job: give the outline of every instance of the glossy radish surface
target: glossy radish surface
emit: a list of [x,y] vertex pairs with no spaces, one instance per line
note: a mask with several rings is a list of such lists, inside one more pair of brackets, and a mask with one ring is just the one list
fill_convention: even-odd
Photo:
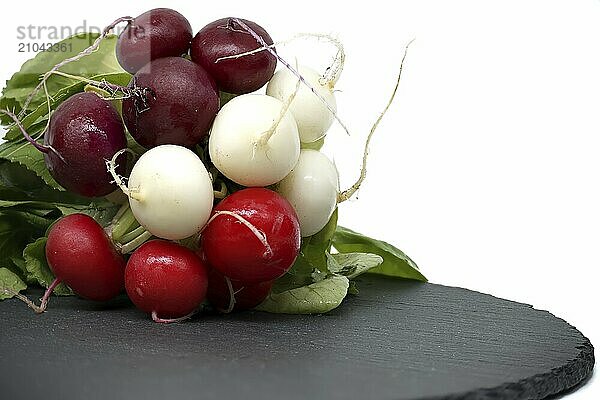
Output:
[[[198,32],[192,41],[191,50],[191,56],[193,61],[203,66],[215,79],[220,90],[230,93],[241,94],[249,93],[257,90],[267,83],[273,75],[278,60],[267,51],[263,51],[235,59],[217,60],[222,57],[244,53],[261,47],[257,41],[231,18],[222,18],[207,25]],[[263,28],[252,21],[242,20],[264,40],[269,45],[273,44],[273,40]]]
[[92,218],[83,214],[71,214],[59,220],[50,230],[45,250],[47,260],[51,270],[57,278],[73,289],[75,293],[84,298],[92,300],[105,301],[117,296],[122,290],[124,286],[124,279],[125,261],[122,255],[118,253],[101,226]]
[[130,257],[125,272],[125,284],[128,296],[139,309],[148,313],[154,313],[162,318],[178,318],[186,316],[196,310],[205,299],[208,282],[207,271],[203,262],[194,252],[176,243],[162,240],[151,240],[138,248]]
[[321,230],[327,223],[337,205],[337,198],[339,191],[339,179],[337,170],[333,162],[329,160],[327,156],[317,150],[303,149],[298,162],[294,168],[277,186],[277,192],[287,199],[294,208],[299,218],[302,237],[312,236]]
[[[322,75],[313,69],[305,66],[298,66],[298,71],[311,86],[301,85],[296,93],[298,78],[287,68],[280,69],[269,82],[265,93],[280,100],[285,101],[293,96],[293,100],[290,105],[290,110],[296,120],[301,143],[313,143],[326,135],[327,131],[333,123],[334,117],[328,108],[327,104],[334,110],[338,110],[333,89],[327,82],[322,82]],[[312,89],[321,96],[323,101],[313,93]]]
[[[238,311],[247,310],[255,307],[261,303],[268,295],[273,285],[273,281],[262,282],[255,284],[246,284],[240,281],[230,280],[231,285],[234,295],[234,300],[232,304],[231,292],[225,276],[213,268],[209,268],[209,280],[207,296],[208,301],[218,310],[223,311]],[[231,303],[234,307],[230,310]]]
[[223,106],[215,118],[209,139],[209,151],[211,159],[216,168],[228,178],[239,184],[246,186],[268,186],[278,182],[288,175],[298,160],[300,152],[300,142],[295,120],[290,112],[285,110],[285,106],[281,101],[269,96],[258,94],[247,94],[236,97]]
[[229,195],[215,207],[210,221],[201,235],[201,245],[208,264],[227,277],[247,283],[254,283],[270,281],[280,277],[291,268],[299,252],[301,239],[298,218],[294,210],[287,200],[274,191],[263,188],[247,188]]
[[[106,169],[105,159],[110,159],[119,150],[127,146],[124,128],[120,117],[118,113],[109,102],[90,92],[84,92],[72,96],[63,102],[51,116],[48,130],[44,136],[44,143],[57,151],[48,151],[44,156],[49,171],[56,181],[66,189],[84,196],[93,197],[107,195],[116,189],[111,176]],[[123,156],[118,172],[123,175],[125,162]]]
[[181,146],[169,145],[161,145],[146,152],[139,158],[133,167],[128,182],[128,187],[130,192],[129,202],[133,213],[138,222],[155,236],[166,239],[177,240],[189,237],[200,231],[209,219],[212,209],[214,197],[213,185],[209,174],[200,158],[192,151]]
[[135,18],[119,36],[116,47],[116,55],[121,67],[130,73],[134,74],[151,60],[172,56],[180,56],[188,52],[193,34],[191,26],[187,19],[175,10],[164,8],[157,8],[146,12]]
[[146,65],[135,74],[129,86],[146,89],[145,95],[128,98],[123,101],[123,118],[130,133],[138,143],[147,148],[151,148],[163,144],[172,144],[190,147],[196,144],[207,134],[219,108],[219,96],[215,82],[201,66],[181,57],[168,57],[153,61]]

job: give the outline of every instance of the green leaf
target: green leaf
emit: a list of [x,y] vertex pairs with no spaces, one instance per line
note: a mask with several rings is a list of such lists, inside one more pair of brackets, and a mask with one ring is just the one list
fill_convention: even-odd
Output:
[[327,264],[327,254],[331,246],[331,240],[335,232],[338,214],[336,208],[327,224],[321,231],[310,237],[303,238],[300,253],[291,269],[282,277],[275,281],[272,291],[278,293],[299,287],[306,286],[327,275],[328,271]]
[[[23,204],[32,203],[38,204],[38,209],[40,203],[50,203],[46,208],[52,208],[58,205],[67,204],[88,205],[91,201],[95,200],[68,192],[56,190],[46,185],[36,174],[17,163],[9,162],[0,162],[0,195],[6,206],[10,203],[16,204],[21,203]],[[0,155],[2,152],[3,144],[0,148]]]
[[[46,126],[49,116],[48,105],[45,101],[25,116],[21,121],[22,125],[31,136],[41,132]],[[86,86],[86,82],[77,82],[61,88],[54,93],[50,93],[51,97],[50,108],[53,112],[63,102],[73,95],[77,93],[83,92]],[[95,75],[90,78],[96,81],[103,81],[122,86],[127,86],[131,79],[131,75],[125,72],[113,72],[105,74]],[[16,125],[11,125],[3,139],[10,141],[16,140],[22,138],[22,134]],[[42,128],[38,132],[32,131],[31,126],[40,124]]]
[[56,182],[49,172],[46,166],[43,154],[29,143],[25,141],[18,141],[14,142],[6,142],[0,145],[0,158],[13,162],[18,163],[33,172],[44,180],[45,183],[55,189],[64,191],[65,189]]
[[407,255],[397,248],[383,241],[373,239],[343,227],[338,226],[332,242],[334,247],[341,253],[361,252],[377,254],[383,258],[383,263],[379,266],[368,271],[370,273],[379,274],[394,277],[398,277],[423,281],[428,281],[419,271],[417,266]]
[[347,294],[349,286],[349,281],[347,277],[343,276],[334,275],[312,284],[280,293],[271,293],[260,305],[256,307],[256,310],[274,313],[293,314],[320,314],[328,312],[339,306]]
[[[3,98],[18,104],[17,113],[21,110],[27,97],[40,81],[40,76],[49,71],[52,67],[68,58],[73,57],[91,45],[99,37],[99,33],[82,33],[63,40],[57,44],[61,51],[46,51],[40,52],[33,58],[24,63],[19,71],[13,75],[6,85],[2,93]],[[124,72],[117,60],[114,52],[117,36],[111,35],[103,40],[97,50],[79,60],[63,66],[59,71],[82,77],[92,77],[97,75],[118,72]],[[76,80],[54,75],[47,80],[48,93],[52,96],[64,87],[74,84]],[[34,96],[27,109],[27,113],[34,110],[45,101],[45,95],[43,89]]]
[[33,224],[29,224],[20,213],[8,212],[5,210],[0,210],[0,267],[4,267],[13,269],[14,264],[13,259],[21,257],[23,250],[28,243],[43,234],[43,231],[39,229]]
[[226,92],[221,91],[219,92],[220,102],[220,107],[222,107],[227,103],[234,98],[238,96],[237,94],[228,93]]
[[15,293],[18,293],[23,290],[27,288],[26,284],[20,279],[18,275],[6,268],[0,268],[0,300],[1,300],[13,297]]
[[300,254],[292,267],[286,274],[276,280],[272,288],[272,293],[279,293],[314,283],[313,274],[317,268],[305,259],[303,255]]
[[331,242],[336,230],[338,217],[338,211],[336,207],[328,222],[322,230],[310,237],[303,238],[301,253],[306,260],[308,262],[323,272],[327,271],[327,262],[326,253],[330,250]]
[[346,276],[350,279],[353,279],[370,270],[377,267],[383,263],[383,258],[377,254],[365,253],[341,253],[337,254],[327,254],[329,271],[334,274],[338,274]]
[[[47,263],[45,253],[45,246],[47,241],[47,237],[42,237],[26,246],[23,255],[29,278],[46,288],[50,285],[55,278]],[[60,295],[71,295],[74,293],[67,286],[61,283],[55,289],[53,293]]]
[[57,207],[63,215],[67,215],[76,213],[80,213],[88,215],[98,222],[101,226],[105,227],[109,225],[113,218],[121,207],[121,205],[107,202],[100,203],[96,202],[92,202],[86,206],[80,205],[57,205]]
[[322,137],[322,138],[314,142],[308,143],[301,143],[301,149],[308,149],[315,150],[319,151],[323,146],[325,141],[325,137]]

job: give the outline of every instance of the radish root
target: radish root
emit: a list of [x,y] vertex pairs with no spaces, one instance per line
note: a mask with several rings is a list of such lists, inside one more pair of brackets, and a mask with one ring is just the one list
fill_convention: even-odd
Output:
[[256,237],[263,245],[265,248],[265,253],[262,255],[266,257],[274,255],[272,249],[267,240],[265,233],[257,228],[250,222],[238,214],[234,212],[228,211],[216,211],[212,217],[208,221],[205,225],[201,232],[215,219],[221,215],[227,215],[237,219],[237,221],[245,225]]
[[283,104],[283,106],[277,119],[274,120],[272,125],[269,130],[261,134],[258,138],[253,145],[253,158],[254,158],[257,148],[266,145],[270,139],[274,134],[277,128],[283,119],[296,96],[300,87],[301,82],[302,81],[298,80],[294,92],[286,100]]
[[227,309],[223,309],[217,308],[218,311],[225,314],[228,314],[232,312],[235,306],[236,301],[235,298],[235,294],[238,293],[233,290],[233,286],[230,279],[228,277],[224,277],[229,291],[230,299]]
[[8,288],[4,288],[3,291],[8,294],[12,295],[16,298],[22,301],[37,314],[41,314],[46,311],[50,296],[58,284],[62,282],[57,278],[55,278],[48,287],[44,294],[42,298],[39,306],[37,305],[26,296],[20,293]]
[[107,26],[93,44],[76,55],[66,59],[57,64],[47,72],[43,74],[40,82],[29,95],[25,101],[19,116],[22,117],[31,102],[37,93],[46,85],[46,81],[57,71],[62,67],[72,62],[79,60],[84,57],[93,53],[98,49],[102,40],[108,36],[116,26],[123,22],[129,24],[133,21],[133,17],[125,16],[117,19]]
[[367,161],[369,149],[369,145],[374,133],[383,117],[386,113],[393,102],[399,86],[402,74],[404,64],[408,51],[409,46],[413,43],[414,39],[413,38],[405,47],[403,56],[400,65],[395,86],[386,106],[380,114],[372,126],[365,143],[362,161],[362,166],[359,178],[357,180],[351,187],[338,194],[338,198],[337,200],[338,204],[348,200],[353,196],[360,187],[366,177],[366,173]]
[[262,45],[256,49],[249,51],[232,55],[220,57],[215,60],[216,63],[230,59],[236,59],[272,49],[279,46],[288,44],[298,39],[312,38],[316,38],[318,41],[323,40],[333,45],[337,48],[337,52],[331,65],[326,70],[322,78],[322,84],[326,84],[332,89],[336,84],[343,69],[345,61],[345,52],[342,43],[336,38],[328,34],[316,33],[299,33],[286,40],[278,41],[271,45]]
[[288,69],[316,96],[324,103],[335,119],[341,126],[349,136],[350,132],[331,105],[317,92],[311,84],[307,82],[301,74],[285,60],[272,49],[257,33],[239,18],[231,18],[247,32],[262,46],[275,57]]
[[[75,80],[86,83],[110,93],[111,96],[109,98],[105,98],[105,100],[121,100],[133,97],[135,95],[140,95],[139,90],[129,88],[129,87],[112,84],[104,79],[100,81],[94,80],[89,78],[78,76],[66,73],[59,71],[53,71],[52,74]],[[120,92],[124,95],[120,96],[117,96],[118,92]]]
[[185,321],[189,319],[195,315],[195,314],[199,311],[195,310],[194,311],[182,317],[169,319],[159,318],[156,311],[152,311],[151,315],[154,322],[159,323],[167,324],[172,323],[176,323]]
[[19,129],[24,138],[39,151],[45,154],[47,154],[51,151],[57,155],[61,161],[66,162],[62,155],[55,149],[49,145],[43,145],[37,142],[34,138],[29,135],[19,119],[13,112],[4,109],[0,109],[0,113],[4,114],[11,118]]
[[121,176],[115,171],[118,166],[116,161],[119,156],[124,153],[127,152],[135,156],[135,154],[130,148],[126,148],[118,151],[114,154],[111,160],[105,160],[106,166],[108,171],[111,175],[113,177],[113,181],[125,195],[136,200],[141,201],[141,198],[139,194],[139,188],[129,189],[126,183],[127,178]]

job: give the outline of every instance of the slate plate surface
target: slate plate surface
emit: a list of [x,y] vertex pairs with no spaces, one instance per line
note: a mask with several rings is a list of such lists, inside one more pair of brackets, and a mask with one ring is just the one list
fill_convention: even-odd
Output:
[[359,296],[350,296],[341,307],[325,316],[290,316],[251,312],[222,316],[202,316],[184,324],[158,325],[136,310],[123,298],[104,306],[73,298],[52,298],[48,312],[38,317],[17,300],[0,302],[0,398],[5,399],[205,399],[421,399],[541,399],[574,386],[591,374],[594,362],[593,346],[582,334],[562,320],[526,305],[459,288],[369,277],[361,280]]

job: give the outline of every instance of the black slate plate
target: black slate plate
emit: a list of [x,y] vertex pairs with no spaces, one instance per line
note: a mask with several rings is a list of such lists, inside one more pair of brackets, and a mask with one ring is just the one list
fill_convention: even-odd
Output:
[[184,324],[158,325],[136,310],[123,298],[104,306],[74,298],[52,298],[47,314],[36,316],[18,300],[0,302],[0,399],[191,399],[405,399],[541,399],[572,387],[587,378],[593,370],[594,358],[592,344],[576,329],[547,312],[535,310],[529,306],[458,288],[370,277],[362,279],[359,296],[350,296],[341,307],[324,316],[290,316],[251,312],[222,316],[202,316]]

